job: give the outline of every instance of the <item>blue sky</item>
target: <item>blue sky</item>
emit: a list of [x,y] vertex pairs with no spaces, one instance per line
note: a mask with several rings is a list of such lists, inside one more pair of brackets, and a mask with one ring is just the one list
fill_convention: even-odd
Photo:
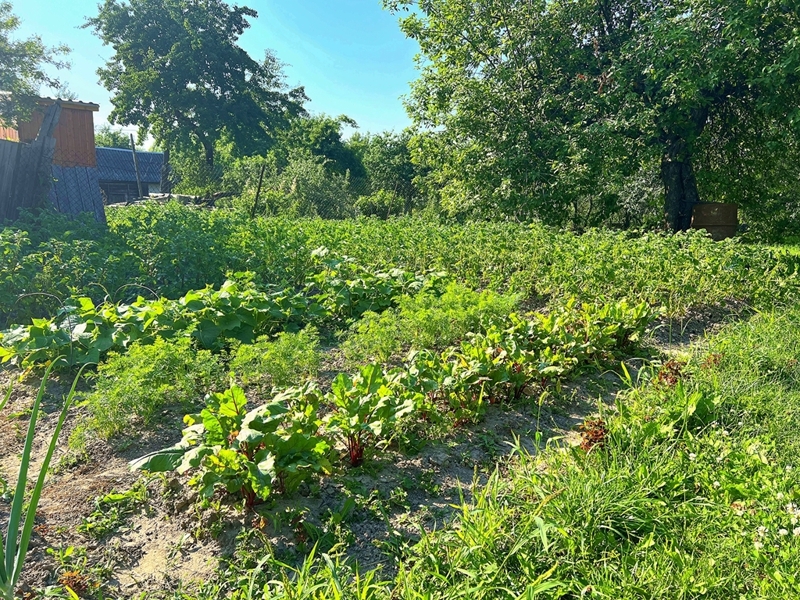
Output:
[[[416,43],[405,38],[400,30],[395,16],[383,10],[379,0],[247,0],[240,2],[258,11],[259,15],[240,39],[240,44],[255,58],[260,58],[269,47],[286,66],[287,84],[304,85],[311,102],[306,106],[311,112],[333,115],[345,114],[356,120],[362,131],[401,130],[410,123],[399,97],[408,92],[408,84],[417,77],[412,57],[418,50]],[[48,46],[64,43],[71,47],[71,69],[61,75],[79,100],[97,102],[101,108],[95,119],[96,125],[104,122],[111,109],[108,92],[99,85],[95,71],[111,54],[88,29],[79,29],[85,17],[96,15],[98,0],[12,0],[15,12],[22,22],[17,36],[39,35]]]

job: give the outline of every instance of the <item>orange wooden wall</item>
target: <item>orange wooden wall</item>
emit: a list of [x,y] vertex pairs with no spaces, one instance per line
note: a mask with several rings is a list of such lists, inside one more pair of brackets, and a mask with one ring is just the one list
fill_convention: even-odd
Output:
[[[67,167],[96,167],[96,160],[93,118],[93,112],[98,109],[97,105],[65,102],[57,125],[54,134],[56,141],[54,164]],[[43,111],[37,110],[28,122],[20,123],[17,129],[0,127],[0,138],[14,141],[29,142],[35,139],[43,120],[44,115]]]
[[17,130],[14,128],[9,127],[5,127],[0,124],[0,139],[4,140],[13,141],[19,141],[19,136]]

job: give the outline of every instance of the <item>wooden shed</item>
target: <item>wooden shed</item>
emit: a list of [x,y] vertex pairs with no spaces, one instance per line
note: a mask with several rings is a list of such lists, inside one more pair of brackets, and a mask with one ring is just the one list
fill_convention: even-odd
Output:
[[[95,147],[93,113],[99,110],[99,104],[47,98],[41,98],[37,100],[38,107],[27,121],[18,123],[16,127],[0,126],[0,143],[5,144],[8,156],[17,155],[10,146],[25,147],[33,142],[39,133],[47,111],[57,103],[61,106],[56,124],[50,135],[52,157],[51,180],[49,187],[49,200],[58,211],[67,214],[92,213],[98,221],[105,222],[105,214],[99,179]],[[6,171],[13,173],[16,181],[28,179],[32,176],[26,171],[20,171],[20,164],[8,163]],[[16,191],[16,200],[5,202],[11,206],[25,207],[27,200]],[[5,213],[12,216],[17,211],[6,207]],[[14,184],[9,189],[19,190],[19,185]]]
[[[57,140],[53,164],[64,167],[96,167],[93,113],[99,110],[99,104],[61,100],[62,111],[53,136]],[[0,127],[0,139],[28,143],[35,139],[42,124],[45,109],[56,102],[56,99],[44,98],[37,100],[40,109],[33,112],[29,120],[18,124],[18,128]]]

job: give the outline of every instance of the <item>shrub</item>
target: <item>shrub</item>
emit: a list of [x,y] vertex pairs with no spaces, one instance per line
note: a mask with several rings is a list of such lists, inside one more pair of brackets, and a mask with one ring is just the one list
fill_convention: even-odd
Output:
[[402,215],[405,211],[406,201],[393,192],[383,190],[379,190],[368,196],[361,196],[356,200],[355,205],[356,210],[361,214],[365,216],[375,216],[382,219],[387,219],[392,216]]
[[133,344],[126,354],[110,354],[107,362],[99,366],[95,390],[87,397],[86,404],[91,417],[83,427],[94,431],[106,439],[123,432],[130,433],[140,424],[148,425],[163,407],[172,405],[191,406],[222,379],[223,371],[217,359],[207,350],[194,351],[189,339],[164,340],[158,337],[152,345]]
[[319,369],[321,357],[318,331],[313,327],[309,326],[297,333],[281,332],[273,341],[268,337],[261,337],[253,344],[244,344],[238,347],[230,363],[231,371],[244,386],[256,386],[266,389],[274,387],[285,387],[301,380],[315,377]]

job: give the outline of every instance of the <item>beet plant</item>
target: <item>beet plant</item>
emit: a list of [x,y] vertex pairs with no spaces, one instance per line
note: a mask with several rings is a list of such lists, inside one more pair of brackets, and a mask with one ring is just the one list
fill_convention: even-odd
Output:
[[246,410],[247,400],[242,389],[237,387],[209,396],[207,407],[197,415],[186,415],[183,439],[177,445],[150,454],[131,462],[131,467],[152,472],[175,471],[180,474],[191,473],[189,484],[198,488],[202,497],[210,497],[218,488],[242,496],[246,508],[251,509],[258,500],[266,500],[273,492],[290,493],[305,479],[314,473],[331,471],[327,456],[330,444],[318,433],[320,425],[317,415],[320,394],[312,383],[300,388],[294,388],[276,396],[269,402],[250,411]]
[[351,466],[358,466],[363,463],[365,450],[368,444],[374,443],[389,434],[394,423],[413,412],[415,406],[413,396],[390,386],[391,382],[387,379],[379,365],[372,364],[362,368],[355,378],[345,374],[339,374],[332,384],[332,391],[325,397],[336,409],[326,419],[328,430],[346,446]]

